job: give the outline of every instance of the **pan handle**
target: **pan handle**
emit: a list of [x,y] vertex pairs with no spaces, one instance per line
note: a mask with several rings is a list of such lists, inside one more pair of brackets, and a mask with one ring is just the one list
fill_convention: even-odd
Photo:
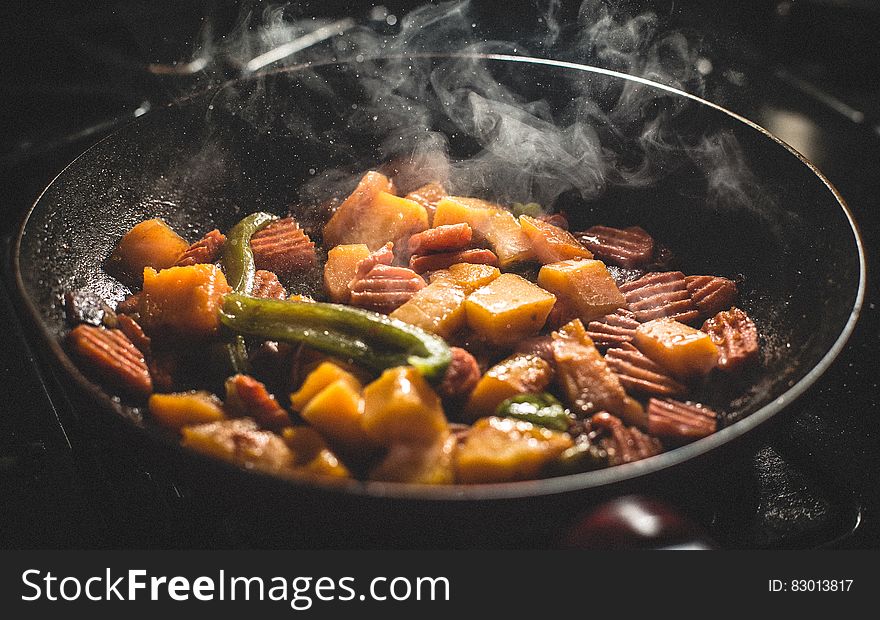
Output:
[[657,499],[639,495],[629,495],[606,502],[576,518],[561,540],[560,546],[566,549],[593,550],[619,550],[642,549],[669,550],[711,550],[719,548],[704,529],[673,507]]

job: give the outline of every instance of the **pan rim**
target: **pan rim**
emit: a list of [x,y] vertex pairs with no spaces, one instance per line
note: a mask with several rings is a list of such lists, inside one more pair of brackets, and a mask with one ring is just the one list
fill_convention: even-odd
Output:
[[[282,478],[272,474],[246,468],[196,453],[187,454],[212,466],[269,479],[293,488],[386,499],[433,501],[507,500],[563,494],[610,486],[677,466],[708,453],[750,432],[773,417],[798,398],[822,376],[842,351],[855,328],[863,305],[867,282],[867,267],[863,241],[856,220],[842,195],[818,167],[793,147],[760,125],[720,105],[668,85],[605,68],[565,61],[507,54],[451,53],[419,53],[377,56],[369,60],[416,58],[465,58],[504,62],[517,62],[603,75],[635,82],[681,96],[718,111],[756,131],[785,149],[811,171],[831,193],[844,214],[852,232],[859,261],[859,283],[849,317],[832,345],[825,354],[804,376],[775,399],[734,423],[705,438],[640,461],[593,471],[551,478],[506,483],[436,486],[372,481],[324,482],[314,477]],[[115,137],[131,125],[161,110],[182,105],[207,91],[201,91],[175,101],[130,121],[86,149],[66,165],[43,189],[21,221],[12,249],[12,265],[17,291],[38,331],[64,369],[103,409],[110,411],[130,429],[175,450],[184,450],[176,440],[154,428],[136,424],[117,401],[99,386],[85,377],[43,323],[40,313],[27,291],[21,271],[20,249],[30,219],[45,194],[68,169],[102,143]],[[290,73],[318,67],[351,65],[353,61],[332,60],[320,63],[300,64],[255,74],[244,79],[280,73]],[[240,80],[230,80],[206,90],[213,91]]]

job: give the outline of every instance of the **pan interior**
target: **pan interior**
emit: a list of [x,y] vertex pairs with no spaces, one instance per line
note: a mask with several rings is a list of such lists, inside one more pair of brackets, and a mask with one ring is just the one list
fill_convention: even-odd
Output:
[[[721,274],[738,280],[741,304],[755,320],[763,339],[761,365],[736,381],[709,383],[699,396],[724,413],[727,426],[760,410],[763,416],[824,359],[848,328],[861,293],[861,255],[846,210],[818,174],[776,140],[727,113],[698,100],[645,84],[632,84],[624,77],[551,64],[484,58],[478,62],[506,92],[516,93],[518,104],[542,100],[551,121],[564,116],[586,91],[599,108],[612,106],[626,88],[650,89],[654,97],[640,114],[663,114],[664,150],[655,154],[651,182],[626,183],[617,171],[608,174],[602,191],[586,198],[574,187],[557,195],[554,207],[568,212],[575,229],[598,223],[614,226],[640,225],[673,250],[686,274]],[[130,291],[103,271],[102,263],[122,234],[140,220],[159,216],[192,241],[211,228],[227,229],[245,214],[258,210],[292,214],[307,223],[314,218],[317,178],[331,170],[339,177],[337,188],[350,187],[354,174],[411,151],[412,145],[389,148],[388,131],[401,122],[393,105],[375,101],[375,91],[365,86],[388,77],[388,66],[380,62],[303,67],[225,86],[145,116],[90,149],[63,171],[41,196],[23,227],[16,258],[23,297],[63,365],[76,372],[58,344],[66,332],[62,300],[65,291],[88,289],[115,303]],[[449,106],[462,103],[442,101],[426,82],[421,95],[424,115],[419,122],[445,137],[451,158],[464,161],[478,154],[489,138],[476,139],[450,118]],[[644,153],[643,133],[622,130],[602,135],[602,143],[620,153],[620,170],[639,165],[639,157],[627,163],[627,153]],[[746,184],[728,160],[707,155],[705,147],[714,141],[738,145],[739,163],[749,171]],[[97,390],[98,398],[108,409],[155,433],[140,411]],[[484,197],[510,200],[502,177],[484,176]],[[425,80],[450,61],[449,57],[418,58],[426,66]],[[524,171],[526,175],[546,193],[545,170]],[[588,486],[591,473],[574,476],[572,486]]]

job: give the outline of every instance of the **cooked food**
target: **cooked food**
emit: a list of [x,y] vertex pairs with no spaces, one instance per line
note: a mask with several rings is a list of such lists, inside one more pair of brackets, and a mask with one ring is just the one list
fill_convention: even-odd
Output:
[[146,419],[178,436],[185,447],[238,465],[277,475],[437,485],[501,483],[574,473],[629,463],[711,434],[724,422],[723,412],[701,403],[710,381],[725,381],[759,360],[759,329],[739,304],[737,286],[732,278],[668,270],[670,252],[637,223],[624,229],[601,225],[570,233],[569,219],[532,203],[509,208],[478,197],[450,196],[440,183],[428,183],[403,196],[392,178],[371,170],[321,223],[257,212],[246,216],[228,231],[211,230],[189,243],[159,219],[139,223],[121,238],[107,261],[107,270],[133,289],[113,312],[105,303],[100,313],[78,311],[79,291],[65,295],[66,313],[73,324],[66,345],[85,372],[130,404],[144,407]]

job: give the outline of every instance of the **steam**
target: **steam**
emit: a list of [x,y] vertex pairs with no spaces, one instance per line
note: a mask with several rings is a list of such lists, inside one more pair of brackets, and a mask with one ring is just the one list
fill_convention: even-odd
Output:
[[[674,127],[687,101],[636,82],[587,76],[568,85],[571,91],[564,97],[546,91],[556,85],[534,85],[526,78],[500,80],[476,54],[544,55],[589,64],[645,78],[699,95],[704,91],[699,44],[676,32],[667,32],[658,16],[650,12],[632,13],[604,0],[584,0],[578,13],[578,28],[568,32],[560,25],[560,0],[535,0],[535,26],[515,42],[484,40],[471,3],[455,1],[422,7],[398,17],[379,7],[358,22],[292,18],[289,5],[243,9],[235,29],[223,37],[204,36],[198,55],[213,59],[204,76],[215,81],[228,76],[229,66],[245,73],[256,57],[268,62],[264,70],[301,65],[302,85],[324,101],[338,99],[336,113],[346,118],[345,131],[319,127],[306,116],[287,113],[283,119],[293,138],[301,143],[328,145],[347,165],[329,170],[316,169],[314,178],[301,189],[301,198],[316,200],[352,185],[364,170],[391,161],[396,169],[398,186],[405,190],[430,181],[440,181],[452,192],[487,197],[503,203],[536,202],[550,209],[563,193],[574,192],[585,200],[596,200],[610,185],[650,186],[688,157],[704,166],[711,195],[726,203],[747,200],[746,185],[754,181],[730,136],[696,136],[689,144]],[[257,131],[266,131],[285,110],[281,100],[274,110],[266,110],[267,94],[258,76],[247,88],[230,96],[224,103]],[[352,63],[358,73],[361,96],[349,105],[351,93],[337,92],[318,67],[328,61]],[[274,51],[292,43],[311,36],[315,43],[288,56]],[[418,56],[432,52],[458,54],[438,63]],[[365,137],[377,144],[374,152],[357,152]],[[460,142],[469,144],[467,156],[461,157]]]

